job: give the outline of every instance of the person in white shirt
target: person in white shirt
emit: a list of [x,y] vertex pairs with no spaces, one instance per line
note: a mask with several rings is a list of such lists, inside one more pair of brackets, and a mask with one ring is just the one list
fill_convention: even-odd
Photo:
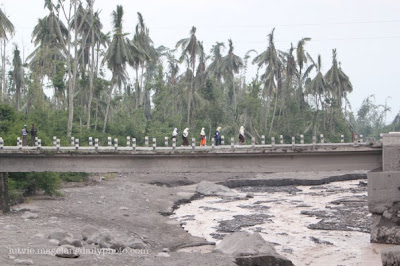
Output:
[[182,138],[183,142],[182,144],[183,146],[187,146],[189,145],[188,138],[188,134],[189,128],[187,128],[183,131]]
[[244,134],[244,130],[245,130],[243,126],[241,126],[239,132],[239,144],[244,144],[245,140]]

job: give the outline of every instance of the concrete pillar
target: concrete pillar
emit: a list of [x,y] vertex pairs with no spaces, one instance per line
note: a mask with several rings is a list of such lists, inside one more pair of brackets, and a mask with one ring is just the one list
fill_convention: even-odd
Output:
[[324,144],[324,135],[322,134],[320,134],[320,140],[321,144]]
[[131,146],[130,143],[131,141],[131,137],[129,136],[127,136],[126,147],[130,147]]
[[91,137],[89,137],[89,141],[87,142],[89,142],[89,146],[93,146],[93,138]]
[[114,140],[114,150],[117,151],[118,149],[118,140],[116,137]]
[[275,137],[271,137],[271,144],[272,148],[275,148]]
[[295,138],[296,137],[292,136],[292,148],[296,147],[295,146]]
[[353,145],[356,146],[358,146],[358,136],[356,133],[354,136],[354,141]]
[[153,143],[152,148],[153,146],[153,151],[157,150],[156,149],[156,138],[154,138],[152,139]]
[[0,137],[0,149],[3,149],[4,145],[3,139]]
[[195,138],[192,138],[192,144],[191,142],[192,150],[193,152],[195,149]]
[[362,133],[359,137],[360,143],[363,143],[363,136]]
[[1,172],[0,173],[0,208],[3,213],[8,213],[10,210],[9,200],[8,191],[8,177],[7,173]]
[[262,135],[261,138],[261,144],[264,145],[265,145],[265,135]]
[[34,144],[37,148],[38,144],[38,137],[35,137],[35,144]]
[[223,134],[221,137],[221,145],[225,145],[224,139],[225,141],[224,136]]
[[56,149],[59,150],[60,148],[60,139],[57,139],[56,142]]
[[57,143],[57,137],[55,136],[53,136],[53,146],[56,147]]
[[168,147],[168,137],[163,138],[165,139],[165,147]]
[[137,152],[136,151],[136,138],[132,138],[132,145],[133,151]]
[[372,220],[374,221],[371,228],[371,242],[400,245],[400,227],[399,223],[400,211],[400,154],[400,132],[392,132],[394,133],[383,134],[382,169],[380,170],[375,170],[368,173],[368,204],[369,210],[372,214]]
[[149,140],[148,136],[145,136],[145,146],[148,147],[149,145]]
[[71,137],[71,146],[74,146],[75,144],[75,142],[74,137]]
[[172,138],[172,146],[173,152],[176,148],[176,138]]
[[234,145],[235,147],[234,142],[235,141],[233,137],[231,137],[231,149],[234,150]]
[[95,145],[94,143],[95,147],[96,152],[98,149],[98,142],[99,142],[98,138],[95,138]]
[[302,133],[300,136],[300,143],[303,144],[304,144],[304,136]]
[[255,137],[252,137],[252,147],[254,150],[255,146]]
[[112,141],[111,137],[108,137],[108,146],[111,147],[112,145]]
[[312,136],[312,140],[313,150],[315,148],[316,144],[316,136],[314,136],[316,135]]
[[215,138],[211,138],[211,148],[214,149],[215,147]]
[[38,143],[37,148],[40,149],[41,147],[41,139],[38,139]]
[[17,147],[20,149],[22,149],[22,141],[19,136],[18,138],[17,136]]
[[344,135],[341,135],[341,143],[344,143]]
[[280,144],[283,144],[284,143],[283,139],[283,135],[280,135]]
[[79,148],[79,139],[75,139],[75,149],[78,150]]

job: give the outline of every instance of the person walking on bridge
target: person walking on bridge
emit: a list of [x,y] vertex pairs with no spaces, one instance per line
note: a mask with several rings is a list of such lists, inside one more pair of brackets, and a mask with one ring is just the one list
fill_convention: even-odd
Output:
[[171,140],[175,139],[176,140],[178,133],[177,128],[174,128],[172,135]]
[[182,138],[183,142],[182,144],[183,146],[187,146],[189,145],[188,138],[188,134],[189,128],[187,128],[183,131]]
[[221,127],[219,126],[216,131],[215,138],[216,146],[222,145],[221,144],[221,135],[220,133]]
[[30,132],[31,136],[31,146],[35,146],[35,140],[37,132],[36,128],[35,128],[34,124],[31,124],[31,128]]
[[243,126],[241,126],[239,132],[239,144],[243,145],[245,143],[244,130],[245,130]]
[[22,146],[27,146],[27,137],[28,131],[26,127],[28,126],[25,124],[22,129]]
[[201,141],[200,142],[200,146],[206,146],[206,139],[205,132],[205,128],[203,127],[200,133],[200,137]]

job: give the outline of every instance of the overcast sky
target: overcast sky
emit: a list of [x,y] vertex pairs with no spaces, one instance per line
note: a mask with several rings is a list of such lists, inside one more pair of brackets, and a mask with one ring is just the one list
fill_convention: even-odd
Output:
[[[354,112],[358,109],[363,99],[374,93],[377,104],[385,104],[386,98],[393,111],[388,116],[389,123],[400,110],[399,64],[400,60],[400,0],[282,0],[278,1],[262,0],[147,0],[143,1],[125,0],[95,0],[95,9],[101,10],[101,17],[106,31],[111,30],[111,13],[119,3],[124,7],[124,32],[132,33],[137,22],[137,12],[141,12],[156,47],[162,45],[173,48],[178,40],[188,37],[191,26],[196,26],[198,39],[203,41],[207,53],[216,41],[226,42],[230,37],[233,41],[236,54],[243,57],[248,50],[253,49],[260,53],[267,48],[267,36],[275,26],[275,38],[276,46],[279,50],[288,51],[291,42],[296,46],[299,39],[307,36],[313,39],[306,44],[306,49],[315,60],[320,53],[322,57],[323,73],[330,68],[332,60],[332,49],[337,48],[337,55],[343,70],[350,77],[354,90],[349,97]],[[24,48],[25,58],[33,49],[31,42],[31,33],[38,20],[48,13],[44,8],[44,0],[0,0],[1,7],[9,17],[16,29],[16,34],[12,41]]]

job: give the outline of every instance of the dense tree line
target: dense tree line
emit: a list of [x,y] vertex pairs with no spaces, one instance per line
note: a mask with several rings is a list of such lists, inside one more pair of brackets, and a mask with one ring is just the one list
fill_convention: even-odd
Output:
[[[15,44],[7,62],[6,48],[9,38],[17,30],[0,9],[0,34],[2,53],[2,80],[0,118],[0,133],[9,145],[13,144],[23,124],[36,123],[39,135],[46,144],[53,135],[60,137],[64,144],[68,144],[68,137],[73,136],[85,140],[88,136],[99,137],[104,141],[110,135],[124,139],[128,136],[136,137],[141,144],[145,135],[159,139],[161,145],[164,136],[170,136],[174,127],[179,129],[190,128],[191,137],[199,138],[200,128],[206,128],[208,140],[214,135],[216,127],[220,125],[227,140],[238,135],[238,129],[242,124],[246,129],[246,137],[255,137],[259,142],[262,136],[270,137],[282,134],[289,140],[293,136],[304,134],[309,142],[312,135],[324,134],[328,141],[338,141],[342,133],[349,142],[353,132],[376,138],[382,130],[398,129],[400,123],[399,114],[391,126],[384,125],[384,116],[390,108],[377,105],[368,97],[356,115],[352,111],[347,96],[354,88],[341,66],[336,49],[332,51],[331,66],[325,74],[321,72],[322,58],[312,58],[307,51],[307,44],[312,38],[303,38],[283,51],[276,49],[273,29],[267,37],[264,51],[250,50],[242,56],[235,54],[233,40],[215,42],[210,51],[205,51],[202,41],[197,38],[197,29],[193,26],[186,37],[176,41],[176,47],[155,46],[141,13],[137,13],[138,19],[134,32],[126,32],[123,26],[124,8],[118,5],[112,13],[112,32],[103,33],[103,24],[95,7],[95,0],[77,1],[45,0],[44,5],[47,15],[39,19],[32,30],[32,39],[35,49],[27,58],[26,62],[22,62],[19,48]],[[249,79],[247,71],[249,64],[257,65],[257,74]],[[42,90],[46,85],[54,90],[53,97],[47,97]]]

